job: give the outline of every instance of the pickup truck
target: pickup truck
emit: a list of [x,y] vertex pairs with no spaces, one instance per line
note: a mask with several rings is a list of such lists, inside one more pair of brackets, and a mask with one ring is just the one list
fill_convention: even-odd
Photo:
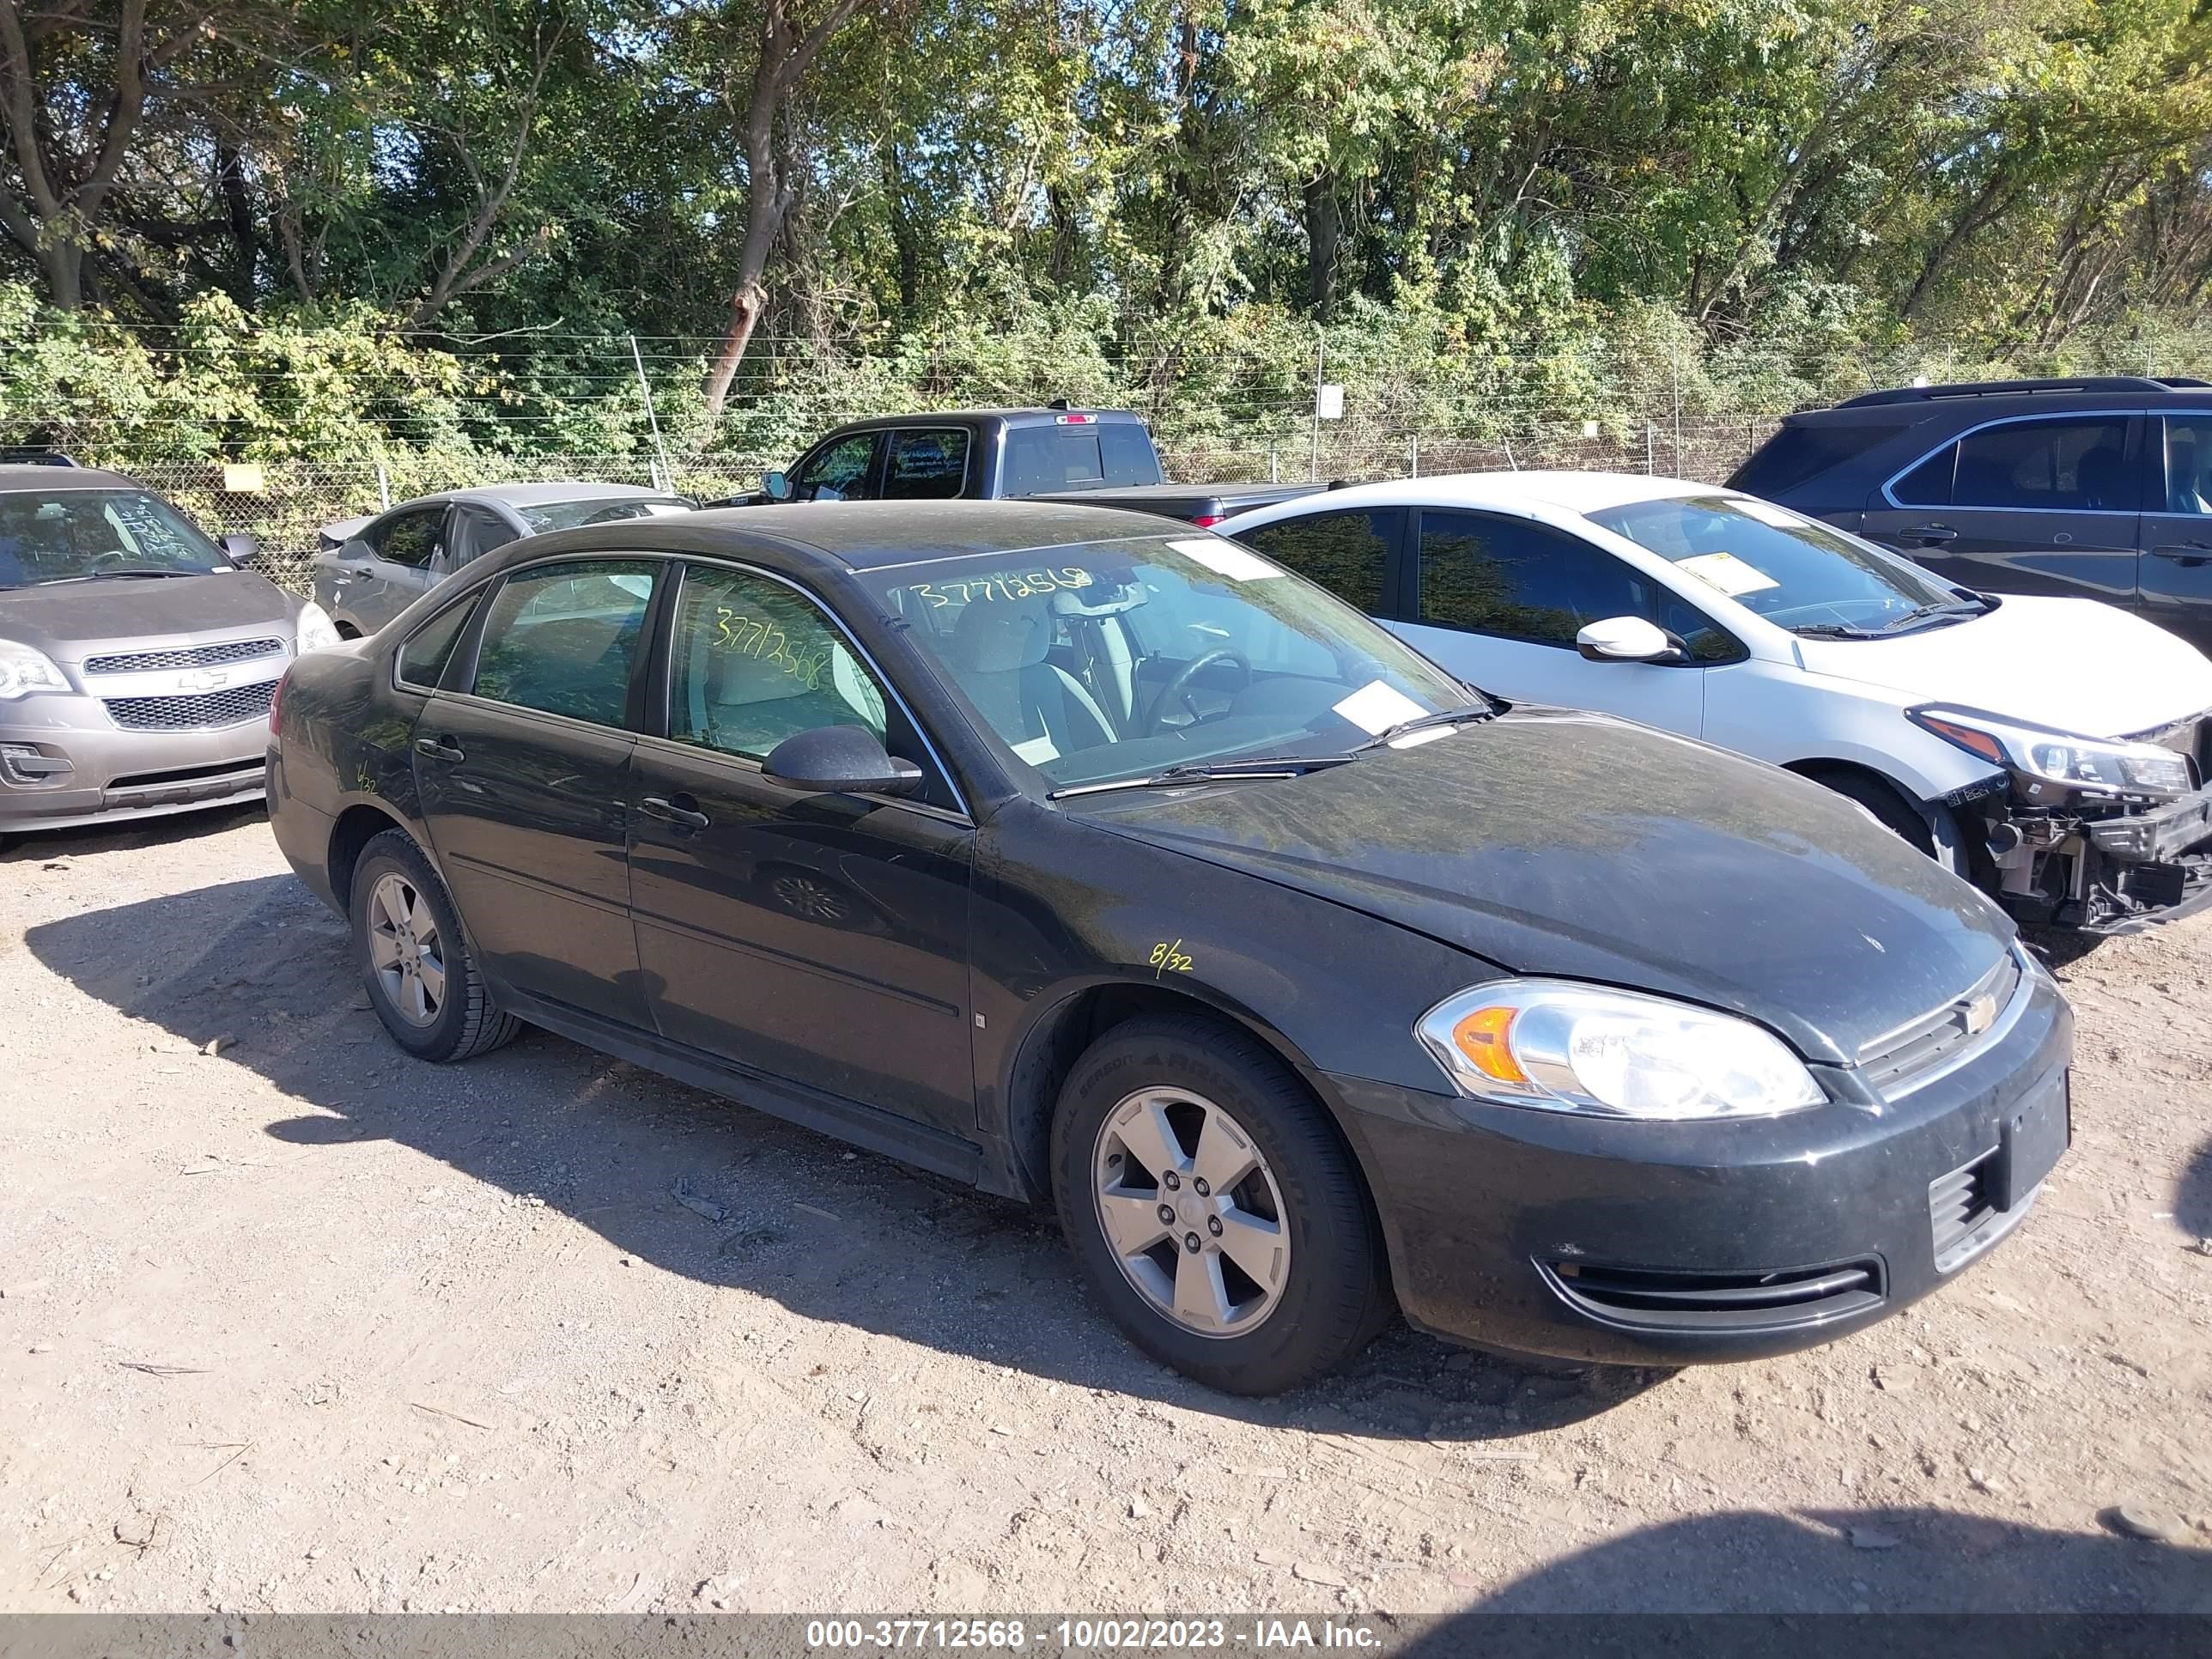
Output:
[[1062,401],[1044,408],[965,410],[877,417],[840,426],[813,444],[787,472],[770,471],[756,494],[707,503],[725,506],[803,501],[1023,498],[1124,507],[1209,526],[1231,515],[1318,491],[1322,484],[1267,483],[1170,483],[1164,480],[1157,452],[1143,420],[1129,410],[1076,410]]

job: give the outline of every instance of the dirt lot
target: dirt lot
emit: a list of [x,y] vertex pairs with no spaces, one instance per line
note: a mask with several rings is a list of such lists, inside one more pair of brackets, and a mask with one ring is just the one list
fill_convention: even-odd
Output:
[[[289,879],[258,815],[28,842],[0,866],[0,1607],[15,1609],[1441,1611],[1452,1608],[2212,1609],[2212,920],[2103,947],[2060,969],[2081,1019],[2075,1148],[2038,1215],[1999,1253],[1915,1311],[1832,1347],[1778,1362],[1674,1375],[1537,1376],[1395,1329],[1346,1375],[1293,1398],[1255,1405],[1211,1395],[1135,1356],[1089,1306],[1047,1221],[539,1035],[457,1070],[416,1065],[390,1046],[342,965],[342,928]],[[2100,1513],[2123,1504],[2171,1527],[2171,1541],[2123,1537]]]

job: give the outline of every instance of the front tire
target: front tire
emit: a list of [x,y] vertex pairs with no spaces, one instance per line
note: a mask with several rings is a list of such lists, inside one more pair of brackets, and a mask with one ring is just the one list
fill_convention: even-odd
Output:
[[355,867],[349,907],[354,951],[372,1005],[393,1041],[416,1058],[441,1063],[465,1060],[511,1042],[521,1023],[496,1009],[477,969],[447,889],[413,839],[398,829],[380,833],[367,843]]
[[1185,1375],[1229,1393],[1261,1396],[1299,1386],[1338,1366],[1368,1343],[1393,1310],[1382,1244],[1364,1182],[1328,1112],[1275,1058],[1249,1036],[1200,1018],[1157,1018],[1119,1025],[1079,1060],[1063,1089],[1053,1129],[1052,1164],[1059,1219],[1081,1269],[1110,1315],[1139,1348]]

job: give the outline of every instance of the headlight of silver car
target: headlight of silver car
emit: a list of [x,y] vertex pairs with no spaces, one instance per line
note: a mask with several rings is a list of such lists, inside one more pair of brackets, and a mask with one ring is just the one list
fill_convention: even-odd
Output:
[[324,608],[313,600],[301,605],[297,621],[297,650],[301,654],[334,646],[341,642],[341,637],[332,620]]
[[1820,1105],[1828,1098],[1801,1060],[1777,1036],[1749,1021],[1660,997],[1559,981],[1517,978],[1472,988],[1440,1002],[1419,1022],[1415,1032],[1462,1094],[1499,1103],[1628,1119],[1665,1121],[1771,1116]]
[[68,692],[71,688],[59,667],[41,652],[20,642],[0,638],[0,700],[14,700],[38,692]]
[[1937,706],[1909,708],[1907,717],[1923,729],[1983,759],[2027,777],[2069,788],[2165,798],[2185,794],[2192,787],[2188,761],[2176,751],[2150,744],[2087,738],[2042,726],[2003,720],[1978,711]]

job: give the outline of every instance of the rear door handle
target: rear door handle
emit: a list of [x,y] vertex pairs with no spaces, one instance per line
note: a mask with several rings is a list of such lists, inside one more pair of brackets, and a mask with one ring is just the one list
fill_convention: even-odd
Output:
[[2212,544],[2195,542],[2186,544],[2158,545],[2150,550],[2154,556],[2175,561],[2185,568],[2200,568],[2212,562]]
[[1954,528],[1941,524],[1929,524],[1917,526],[1907,532],[1908,538],[1924,544],[1934,544],[1958,539],[1959,533]]
[[694,799],[688,795],[680,795],[672,799],[658,797],[645,797],[639,802],[639,810],[642,815],[687,829],[702,830],[710,827],[711,820],[708,815],[696,809],[696,805],[684,805]]
[[465,752],[449,737],[416,738],[415,745],[417,752],[425,757],[451,763],[458,763],[465,760]]

